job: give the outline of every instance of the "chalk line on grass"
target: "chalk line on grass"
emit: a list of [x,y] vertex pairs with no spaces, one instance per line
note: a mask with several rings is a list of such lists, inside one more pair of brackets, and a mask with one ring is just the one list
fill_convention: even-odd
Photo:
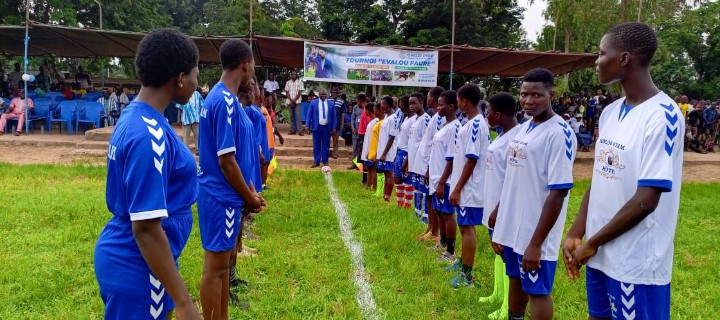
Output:
[[346,205],[339,199],[338,194],[333,182],[331,174],[324,174],[325,179],[338,219],[341,236],[347,249],[350,253],[351,258],[354,271],[354,281],[356,288],[356,299],[365,318],[374,320],[380,318],[372,292],[365,273],[363,258],[363,252],[361,244],[355,238],[351,226],[350,218],[347,212]]

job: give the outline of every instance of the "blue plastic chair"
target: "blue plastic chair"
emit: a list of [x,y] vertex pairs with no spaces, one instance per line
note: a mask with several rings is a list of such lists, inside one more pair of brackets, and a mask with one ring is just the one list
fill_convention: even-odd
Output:
[[31,113],[28,117],[28,124],[33,130],[34,128],[35,121],[40,121],[40,120],[44,121],[44,126],[49,129],[50,120],[51,116],[50,105],[50,100],[45,101],[40,101],[35,103],[35,108],[31,109]]
[[93,92],[91,93],[87,93],[83,98],[83,100],[90,102],[95,102],[99,99],[105,95],[101,92]]
[[89,102],[84,105],[84,110],[78,111],[78,115],[76,118],[76,134],[79,130],[79,124],[86,124],[86,131],[88,124],[94,124],[96,128],[100,128],[101,121],[102,115],[104,111],[104,107],[100,103],[94,102]]
[[2,99],[7,107],[8,106],[9,106],[11,101],[9,100],[11,99],[6,98],[2,98]]
[[[52,115],[51,114],[50,122],[48,125],[48,133],[51,129],[52,123],[56,122],[65,123],[68,131],[68,135],[70,135],[72,130],[73,123],[75,119],[77,110],[77,103],[74,101],[62,101],[58,107],[60,111],[59,119]],[[62,129],[61,125],[59,128]]]

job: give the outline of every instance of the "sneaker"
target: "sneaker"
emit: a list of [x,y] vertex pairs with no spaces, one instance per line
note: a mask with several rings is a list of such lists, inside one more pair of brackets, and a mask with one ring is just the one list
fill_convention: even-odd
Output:
[[461,272],[456,276],[456,277],[451,280],[450,281],[451,286],[455,289],[459,289],[461,287],[470,287],[474,286],[475,282],[474,283],[475,278],[473,275],[470,280],[468,280],[465,274]]
[[444,252],[446,252],[446,247],[441,244],[438,242],[435,243],[435,244],[428,247],[427,248],[428,251],[433,251],[438,253],[441,254]]
[[439,263],[448,264],[458,264],[457,259],[455,255],[451,254],[446,251],[445,251],[437,258],[437,262]]
[[442,269],[445,271],[454,272],[454,273],[459,271],[460,269],[460,264],[459,259],[452,264]]
[[316,168],[320,166],[320,164],[318,163],[314,163],[314,164],[309,167],[312,168]]
[[425,239],[431,234],[428,232],[424,232],[422,233],[417,236],[417,240],[423,242],[421,241],[425,241]]
[[22,134],[18,131],[16,131],[12,134],[15,136],[19,136]]
[[259,240],[260,238],[261,237],[251,232],[247,231],[246,231],[244,232],[243,233],[243,237],[250,240]]

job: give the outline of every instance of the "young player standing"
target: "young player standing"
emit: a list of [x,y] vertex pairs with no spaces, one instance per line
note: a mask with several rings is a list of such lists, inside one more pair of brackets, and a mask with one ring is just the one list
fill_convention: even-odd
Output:
[[385,117],[380,128],[378,148],[378,169],[383,171],[385,176],[384,194],[384,200],[390,203],[394,184],[394,164],[397,151],[397,146],[395,143],[395,138],[399,133],[401,116],[399,116],[397,111],[394,107],[394,102],[392,97],[386,96],[381,99],[381,109]]
[[370,120],[366,126],[365,130],[365,134],[363,136],[363,147],[361,155],[361,159],[363,162],[365,168],[367,168],[367,182],[366,187],[370,190],[375,190],[376,186],[376,181],[372,178],[376,178],[376,168],[374,163],[370,161],[369,157],[371,146],[372,131],[376,125],[380,120],[375,115],[375,103],[367,103],[365,106],[365,112],[370,118]]
[[[415,161],[415,166],[413,170],[419,174],[424,185],[428,183],[429,177],[428,171],[431,147],[433,138],[438,129],[438,125],[445,126],[445,119],[439,115],[436,110],[438,106],[438,99],[445,89],[439,86],[435,86],[428,93],[426,102],[430,112],[433,114],[428,125],[426,127],[419,145],[417,153],[417,157],[418,161]],[[444,228],[440,228],[440,220],[432,205],[432,197],[430,197],[429,188],[423,187],[419,190],[423,193],[423,196],[426,200],[424,204],[428,215],[428,230],[421,236],[420,240],[438,241],[438,233],[443,234]]]
[[[512,95],[506,92],[502,92],[492,96],[489,100],[487,110],[488,114],[487,119],[490,128],[500,128],[503,132],[489,145],[486,160],[485,198],[486,208],[490,211],[483,215],[483,224],[487,226],[491,239],[497,215],[500,196],[503,187],[505,176],[508,153],[508,147],[517,132],[516,102]],[[502,299],[502,307],[487,317],[491,319],[507,319],[509,280],[506,274],[505,264],[501,256],[502,252],[500,246],[494,262],[494,280],[493,293],[488,297],[480,297],[479,302],[494,302]]]
[[478,166],[479,159],[485,159],[490,139],[487,122],[478,106],[483,94],[476,84],[466,84],[457,91],[458,108],[467,116],[468,121],[459,131],[455,139],[452,173],[448,182],[451,193],[449,197],[450,203],[456,207],[457,217],[457,223],[460,229],[462,240],[462,248],[460,268],[460,274],[452,282],[453,287],[468,286],[473,285],[474,279],[472,273],[477,242],[475,226],[482,224],[484,205],[485,166],[481,162]]
[[[427,209],[425,197],[423,195],[428,192],[424,177],[425,172],[418,172],[420,159],[418,153],[425,129],[428,127],[431,117],[424,110],[422,105],[423,97],[419,92],[411,95],[409,100],[411,112],[417,115],[418,119],[411,125],[408,146],[408,163],[407,170],[412,177],[415,190],[415,205],[416,215],[426,222],[427,218]],[[429,226],[421,235],[431,232]]]
[[493,241],[503,245],[507,273],[510,278],[509,305],[509,319],[523,319],[529,298],[533,319],[553,319],[552,291],[558,254],[566,215],[569,190],[573,187],[573,164],[576,154],[576,139],[571,127],[550,109],[554,86],[554,76],[547,69],[533,69],[524,75],[520,92],[520,102],[524,112],[533,118],[516,128],[517,132],[509,146],[505,179],[500,197],[499,209],[493,235]]
[[203,272],[200,289],[200,296],[205,319],[228,319],[230,253],[234,250],[238,233],[241,227],[239,218],[244,208],[252,210],[260,208],[264,201],[255,191],[258,186],[254,186],[252,182],[260,170],[258,145],[255,141],[255,135],[253,125],[242,106],[238,102],[236,95],[239,88],[248,84],[252,78],[254,67],[253,56],[247,44],[240,40],[228,40],[220,47],[220,57],[223,70],[220,80],[209,93],[201,111],[200,126],[200,164],[198,171],[200,190],[198,201],[198,213],[201,239],[204,250]]
[[440,245],[446,249],[441,255],[439,260],[452,264],[456,262],[455,249],[456,231],[457,227],[454,215],[455,209],[450,203],[449,197],[450,191],[447,182],[452,170],[452,161],[456,135],[462,126],[456,115],[457,109],[457,93],[451,90],[441,93],[438,101],[437,114],[444,120],[436,123],[436,132],[432,140],[429,164],[429,190],[432,197],[432,204],[440,221],[439,225],[443,227],[440,231]]
[[[411,111],[409,102],[410,96],[405,96],[401,98],[399,103],[402,110],[406,113],[404,122],[402,123],[398,140],[398,153],[396,159],[396,167],[395,169],[396,183],[398,182],[397,177],[401,177],[402,184],[403,188],[399,190],[403,191],[404,203],[404,207],[409,209],[412,205],[415,189],[412,182],[412,178],[407,171],[408,146],[409,142],[411,128],[417,118],[417,114]],[[398,195],[398,206],[403,206],[401,199]]]
[[[197,196],[196,164],[192,155],[163,116],[164,109],[173,101],[186,105],[197,86],[199,50],[190,38],[172,29],[158,29],[147,34],[139,44],[135,60],[136,71],[142,86],[137,97],[122,113],[111,136],[107,158],[106,204],[112,215],[97,241],[94,256],[95,273],[105,308],[104,319],[171,319],[174,308],[178,319],[200,319],[200,315],[178,270],[177,261],[189,238],[193,223],[192,206]],[[175,48],[168,52],[167,47]]]
[[646,24],[634,22],[615,26],[605,34],[600,43],[600,53],[596,63],[599,80],[603,85],[620,81],[625,96],[604,109],[599,120],[599,138],[596,147],[594,169],[591,185],[585,193],[577,218],[568,233],[564,248],[564,259],[570,278],[577,279],[580,265],[587,264],[586,275],[589,319],[624,319],[663,320],[670,319],[670,284],[672,271],[674,238],[679,209],[683,159],[685,123],[681,110],[670,97],[656,87],[650,75],[649,68],[658,43],[654,30]]

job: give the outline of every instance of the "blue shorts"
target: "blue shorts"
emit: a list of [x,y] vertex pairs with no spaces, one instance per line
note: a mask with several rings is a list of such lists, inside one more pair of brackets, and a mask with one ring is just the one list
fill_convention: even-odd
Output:
[[380,170],[392,172],[394,171],[394,162],[390,161],[378,161],[378,169]]
[[105,308],[104,319],[108,320],[121,319],[139,319],[155,320],[166,319],[167,313],[175,309],[175,305],[170,296],[164,289],[160,281],[151,274],[148,274],[147,282],[137,285],[137,293],[112,292],[100,292]]
[[394,176],[395,178],[402,177],[403,179],[403,183],[407,183],[405,181],[405,175],[402,170],[402,166],[404,162],[408,155],[406,150],[398,150],[397,153],[394,165]]
[[423,175],[415,173],[411,173],[409,174],[414,175],[414,185],[417,192],[422,193],[428,195],[429,193],[429,188],[428,184],[425,183],[425,175]]
[[229,207],[224,205],[206,192],[200,189],[197,201],[200,235],[203,248],[208,251],[217,252],[229,251],[235,247],[236,241],[241,225],[242,206],[234,207]]
[[457,217],[457,226],[473,226],[482,225],[483,208],[471,207],[456,207]]
[[526,272],[522,269],[522,264],[523,256],[519,254],[515,253],[514,249],[506,246],[503,249],[506,266],[506,273],[509,278],[521,278],[523,291],[528,294],[535,295],[548,295],[552,292],[557,264],[557,261],[540,260],[540,269],[534,271]]
[[599,270],[587,267],[586,272],[586,282],[589,314],[594,317],[618,319],[657,320],[670,320],[670,284],[664,285],[650,285],[630,284],[617,281]]
[[437,212],[442,213],[448,215],[453,215],[455,212],[455,207],[450,204],[449,197],[449,185],[446,184],[444,187],[445,194],[443,199],[440,199],[435,195],[432,196],[432,203],[433,207]]
[[367,161],[363,161],[364,166],[368,168],[375,167],[375,165],[372,161],[366,160]]

